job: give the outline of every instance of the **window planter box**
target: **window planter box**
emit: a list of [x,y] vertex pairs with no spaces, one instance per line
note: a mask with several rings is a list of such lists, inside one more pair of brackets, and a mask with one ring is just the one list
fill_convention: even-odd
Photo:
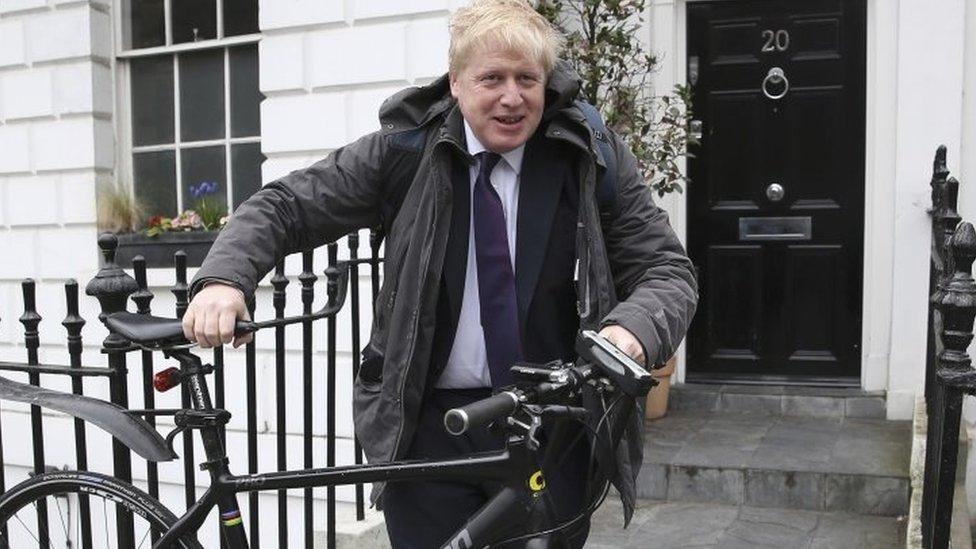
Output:
[[158,268],[173,267],[175,263],[174,254],[181,249],[187,256],[187,266],[194,267],[201,265],[216,238],[218,231],[192,231],[186,232],[163,233],[153,237],[149,237],[143,234],[117,234],[118,246],[116,254],[116,263],[123,268],[131,268],[133,257],[140,255],[144,256],[148,268]]

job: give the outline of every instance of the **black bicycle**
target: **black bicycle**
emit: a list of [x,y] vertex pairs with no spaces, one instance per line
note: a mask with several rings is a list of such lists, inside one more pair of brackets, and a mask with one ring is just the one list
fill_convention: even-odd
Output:
[[[429,480],[489,481],[502,488],[442,546],[449,549],[465,549],[523,540],[532,547],[560,547],[563,532],[594,511],[605,496],[609,485],[607,467],[592,459],[588,504],[579,515],[554,526],[551,502],[546,490],[544,467],[547,455],[559,455],[563,448],[555,443],[540,445],[539,436],[543,422],[581,421],[591,436],[591,456],[612,454],[636,402],[656,383],[649,373],[593,331],[583,331],[577,341],[578,363],[518,364],[511,367],[519,383],[488,398],[446,413],[444,427],[455,436],[488,423],[505,432],[507,443],[502,450],[447,460],[418,460],[244,475],[232,475],[221,437],[231,413],[213,407],[206,376],[214,370],[189,350],[192,346],[183,338],[180,320],[117,312],[104,320],[109,329],[145,349],[160,351],[180,364],[156,376],[157,389],[186,384],[193,404],[189,409],[148,411],[126,410],[102,400],[44,389],[0,378],[0,399],[27,402],[73,415],[102,427],[139,455],[154,462],[176,459],[172,444],[177,434],[186,430],[200,431],[206,458],[199,466],[210,473],[211,484],[199,500],[179,517],[141,489],[106,475],[85,471],[58,471],[40,474],[8,490],[0,499],[0,547],[76,547],[82,533],[69,508],[84,503],[93,517],[91,527],[105,530],[86,534],[106,548],[109,540],[132,540],[134,547],[199,549],[196,533],[215,506],[219,509],[223,537],[229,549],[246,549],[248,545],[237,499],[237,493],[366,483]],[[343,299],[339,294],[320,311],[303,317],[237,323],[239,333],[327,316],[338,311]],[[142,418],[145,414],[172,415],[177,428],[164,439]],[[591,406],[579,405],[584,391]]]

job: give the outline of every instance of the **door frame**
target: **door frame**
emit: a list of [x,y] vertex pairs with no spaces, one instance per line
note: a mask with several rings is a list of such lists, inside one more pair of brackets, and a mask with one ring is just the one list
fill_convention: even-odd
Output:
[[[895,208],[892,184],[895,180],[895,162],[896,140],[893,115],[897,98],[897,3],[884,0],[867,0],[866,29],[865,165],[864,214],[864,247],[862,284],[861,387],[865,390],[883,390],[887,388],[892,312],[891,294],[893,286],[894,249],[890,238],[893,233]],[[654,90],[671,90],[674,84],[687,81],[687,6],[693,2],[714,0],[650,0],[647,22],[651,50],[659,54],[660,65],[657,72],[652,75],[651,84]],[[672,225],[683,243],[687,243],[688,206],[686,193],[672,193],[658,200],[660,206],[670,214]],[[677,382],[685,382],[687,348],[683,342],[678,351]]]

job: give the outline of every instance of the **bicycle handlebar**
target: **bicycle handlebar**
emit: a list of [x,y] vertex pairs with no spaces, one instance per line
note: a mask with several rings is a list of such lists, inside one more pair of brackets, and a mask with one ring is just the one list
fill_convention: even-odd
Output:
[[550,379],[529,388],[511,388],[487,398],[446,412],[444,418],[445,429],[457,437],[472,428],[485,425],[513,414],[520,404],[533,402],[541,397],[555,393],[571,391],[581,387],[589,379],[599,376],[605,376],[622,392],[631,397],[643,397],[656,383],[650,373],[596,332],[585,330],[579,335],[576,347],[584,364],[577,366],[566,364],[562,369],[551,370]]
[[[480,400],[461,407],[448,410],[445,414],[444,421],[446,430],[453,435],[458,436],[473,428],[488,424],[513,414],[521,403],[536,403],[545,397],[576,390],[596,373],[589,365],[577,366],[565,364],[563,368],[552,370],[553,378],[530,387],[510,388],[485,399]],[[572,415],[571,407],[565,407],[568,415]],[[558,407],[554,407],[549,413],[554,413]]]
[[451,434],[457,436],[463,434],[469,429],[490,423],[495,420],[509,415],[514,412],[520,400],[520,396],[514,391],[503,391],[488,398],[457,408],[452,409],[445,413],[444,424],[447,431]]

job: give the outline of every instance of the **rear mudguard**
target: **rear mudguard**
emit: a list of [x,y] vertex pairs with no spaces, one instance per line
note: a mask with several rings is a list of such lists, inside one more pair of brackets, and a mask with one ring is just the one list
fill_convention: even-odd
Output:
[[125,409],[109,402],[89,397],[56,391],[13,381],[0,376],[0,400],[8,400],[22,402],[57,411],[73,416],[99,426],[143,458],[152,461],[171,461],[177,457],[159,433],[147,422],[142,418],[125,413]]

